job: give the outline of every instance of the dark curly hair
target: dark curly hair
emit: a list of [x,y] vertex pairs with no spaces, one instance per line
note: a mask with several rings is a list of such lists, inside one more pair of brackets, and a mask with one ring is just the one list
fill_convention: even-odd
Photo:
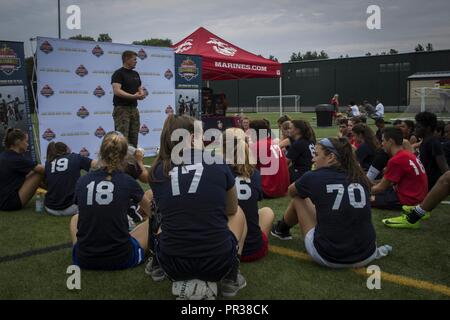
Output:
[[427,111],[426,111],[416,114],[415,118],[416,122],[421,124],[423,127],[432,129],[430,130],[434,132],[437,126],[437,118],[435,114]]

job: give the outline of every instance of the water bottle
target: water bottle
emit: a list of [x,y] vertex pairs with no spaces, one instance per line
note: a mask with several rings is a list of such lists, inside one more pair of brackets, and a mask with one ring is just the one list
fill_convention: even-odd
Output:
[[35,209],[36,213],[43,213],[43,199],[41,195],[42,194],[37,194],[35,204]]
[[393,249],[392,246],[388,245],[384,245],[377,248],[377,257],[375,258],[379,259],[388,255],[392,250]]

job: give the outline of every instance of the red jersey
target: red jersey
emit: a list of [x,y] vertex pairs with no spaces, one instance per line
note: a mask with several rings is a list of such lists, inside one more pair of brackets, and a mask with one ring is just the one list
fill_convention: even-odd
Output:
[[272,139],[270,138],[260,140],[250,146],[251,151],[257,161],[257,169],[261,171],[262,188],[265,196],[272,198],[286,196],[290,181],[287,159],[278,145],[272,143]]
[[386,171],[384,174],[384,178],[394,183],[396,192],[400,202],[403,205],[416,205],[421,203],[427,194],[428,190],[428,179],[424,167],[418,158],[412,153],[406,150],[401,150],[388,161]]

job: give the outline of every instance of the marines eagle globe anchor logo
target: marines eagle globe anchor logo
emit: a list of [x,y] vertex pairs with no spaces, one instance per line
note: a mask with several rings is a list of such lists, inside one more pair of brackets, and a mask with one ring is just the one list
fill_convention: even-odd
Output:
[[181,44],[177,47],[174,49],[175,53],[182,53],[191,49],[193,45],[193,39],[187,39]]
[[222,42],[219,40],[215,38],[209,38],[211,39],[207,42],[205,43],[214,45],[211,47],[218,53],[222,55],[229,56],[234,56],[236,53],[237,51],[238,50],[230,46],[226,43]]

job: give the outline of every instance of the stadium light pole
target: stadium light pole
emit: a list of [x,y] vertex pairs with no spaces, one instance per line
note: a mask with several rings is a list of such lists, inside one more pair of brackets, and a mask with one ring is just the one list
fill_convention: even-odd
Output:
[[61,7],[60,0],[58,0],[58,38],[61,39],[61,29],[60,8]]

